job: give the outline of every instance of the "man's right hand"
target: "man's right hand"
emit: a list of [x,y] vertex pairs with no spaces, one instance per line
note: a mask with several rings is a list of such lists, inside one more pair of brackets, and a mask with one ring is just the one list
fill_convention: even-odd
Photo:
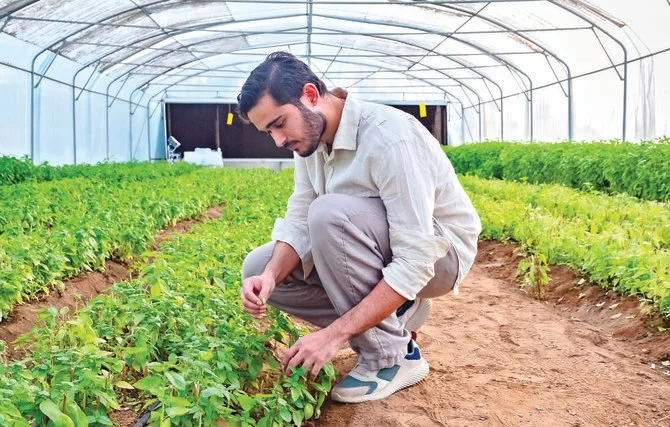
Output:
[[249,277],[242,282],[241,295],[243,306],[243,310],[256,318],[262,318],[266,312],[266,304],[276,285],[275,279],[269,275],[262,275]]

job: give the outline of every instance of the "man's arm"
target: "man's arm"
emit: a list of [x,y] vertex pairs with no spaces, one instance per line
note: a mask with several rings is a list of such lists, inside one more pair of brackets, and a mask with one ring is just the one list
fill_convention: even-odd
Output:
[[340,348],[349,340],[364,333],[378,324],[393,313],[406,299],[394,290],[382,279],[368,295],[358,304],[326,328],[309,334],[301,338],[286,352],[282,361],[282,367],[287,374],[298,365],[302,365],[307,372],[311,372],[312,376],[316,377],[321,368],[332,359]]
[[263,274],[273,278],[275,283],[282,283],[300,264],[300,258],[294,248],[287,243],[278,240],[275,245],[271,259],[266,266]]

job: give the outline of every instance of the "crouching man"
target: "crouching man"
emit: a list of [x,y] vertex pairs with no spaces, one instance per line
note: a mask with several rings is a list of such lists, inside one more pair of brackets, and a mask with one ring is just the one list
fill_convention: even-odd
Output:
[[330,91],[308,66],[289,53],[275,52],[251,72],[238,97],[238,115],[259,130],[270,134],[277,146],[293,150],[295,161],[294,191],[289,200],[285,218],[276,220],[271,242],[250,252],[244,261],[241,294],[244,311],[261,318],[268,304],[323,328],[301,338],[286,352],[282,365],[287,372],[300,365],[315,376],[347,341],[359,357],[356,366],[332,391],[332,399],[343,402],[360,402],[385,398],[400,389],[416,384],[427,376],[430,368],[411,335],[429,318],[432,298],[445,295],[461,283],[474,262],[481,225],[477,214],[437,140],[413,117],[394,108],[358,100],[341,89]]

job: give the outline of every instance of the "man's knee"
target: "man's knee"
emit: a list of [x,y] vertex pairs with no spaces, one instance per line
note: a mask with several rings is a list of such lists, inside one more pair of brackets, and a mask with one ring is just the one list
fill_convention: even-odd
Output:
[[338,194],[328,194],[316,198],[310,205],[308,213],[308,224],[310,233],[314,230],[316,231],[331,227],[338,224],[345,216],[343,209],[341,209],[343,205],[342,200],[350,196]]
[[265,267],[271,256],[275,244],[271,241],[270,243],[254,249],[244,259],[242,266],[242,278],[243,280],[249,277],[260,275],[264,271]]

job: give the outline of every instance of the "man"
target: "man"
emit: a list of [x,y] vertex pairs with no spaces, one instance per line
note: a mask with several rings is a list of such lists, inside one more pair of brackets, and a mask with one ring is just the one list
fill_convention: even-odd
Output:
[[244,310],[257,318],[266,312],[266,303],[323,328],[301,338],[286,353],[281,365],[287,372],[300,365],[315,376],[347,341],[358,356],[358,364],[332,391],[332,399],[343,402],[360,402],[384,398],[400,389],[415,384],[428,376],[429,367],[411,336],[426,320],[430,312],[430,298],[445,295],[461,282],[472,265],[481,228],[479,218],[436,139],[413,117],[394,108],[356,100],[340,88],[330,92],[306,65],[289,53],[275,52],[251,72],[238,97],[240,118],[269,133],[278,147],[286,147],[295,152],[295,189],[289,200],[286,216],[275,223],[271,242],[251,252],[244,261],[241,294]]

